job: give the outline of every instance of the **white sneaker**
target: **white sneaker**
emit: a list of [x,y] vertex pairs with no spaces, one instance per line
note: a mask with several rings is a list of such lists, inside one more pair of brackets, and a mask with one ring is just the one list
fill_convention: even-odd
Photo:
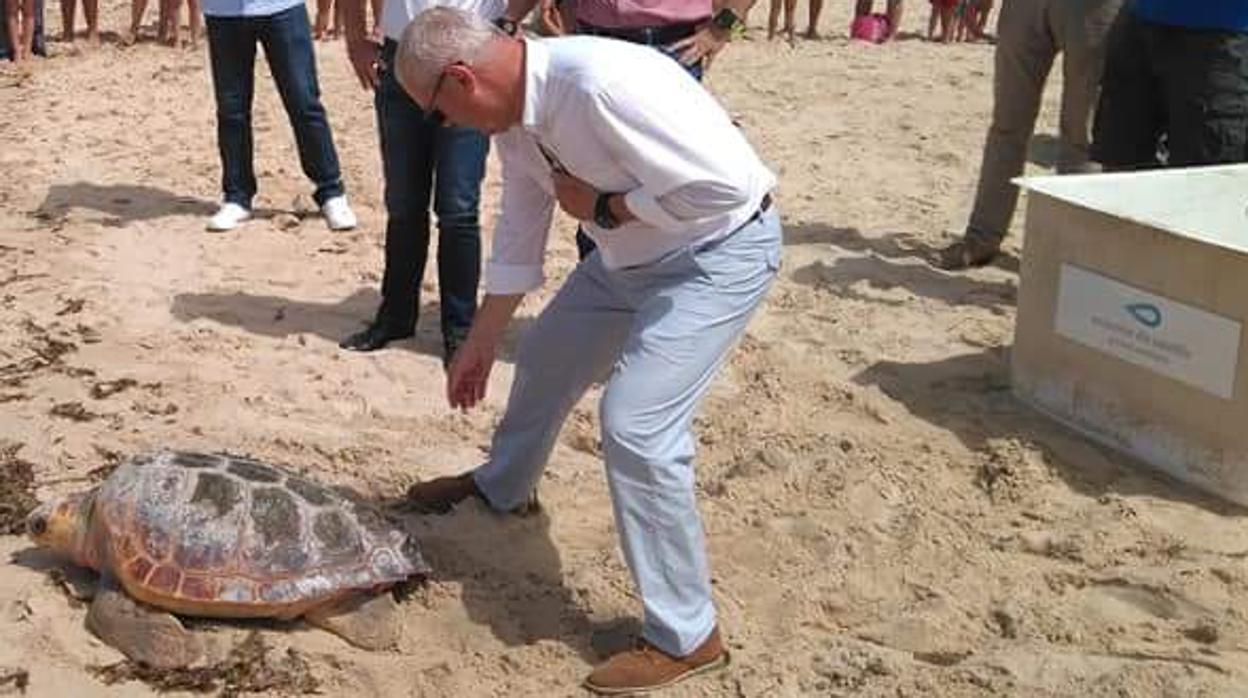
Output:
[[321,211],[330,229],[337,231],[349,230],[355,228],[358,223],[356,216],[350,207],[344,194],[327,200],[321,207]]
[[220,232],[232,230],[252,217],[251,211],[236,203],[227,202],[221,206],[217,212],[212,216],[207,225],[208,231]]

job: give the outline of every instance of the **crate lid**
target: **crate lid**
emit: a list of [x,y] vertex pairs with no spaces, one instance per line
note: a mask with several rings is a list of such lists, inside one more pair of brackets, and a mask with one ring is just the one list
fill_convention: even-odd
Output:
[[1248,254],[1248,165],[1223,165],[1197,168],[1179,168],[1103,174],[1024,177],[1014,179],[1015,183],[1026,190],[1155,228],[1165,232]]

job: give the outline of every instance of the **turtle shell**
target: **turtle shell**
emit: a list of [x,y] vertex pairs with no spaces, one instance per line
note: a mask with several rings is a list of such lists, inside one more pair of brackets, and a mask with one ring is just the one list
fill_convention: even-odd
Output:
[[377,589],[429,572],[414,539],[370,505],[274,466],[235,456],[167,451],[133,458],[117,468],[95,493],[90,529],[103,571],[112,572],[131,595],[154,606],[185,614],[224,617],[291,617],[351,590]]

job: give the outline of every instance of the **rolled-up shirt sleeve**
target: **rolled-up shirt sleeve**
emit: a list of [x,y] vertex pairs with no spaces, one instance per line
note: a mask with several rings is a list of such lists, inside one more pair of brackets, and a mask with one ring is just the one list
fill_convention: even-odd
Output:
[[515,295],[530,292],[540,287],[544,281],[543,265],[555,199],[518,162],[514,151],[518,144],[508,143],[499,146],[503,183],[499,218],[495,229],[490,256],[485,272],[486,293],[494,295]]
[[598,93],[594,109],[587,110],[593,129],[622,167],[640,182],[640,186],[624,194],[628,210],[644,223],[665,230],[679,229],[685,224],[729,212],[750,202],[751,186],[748,172],[742,172],[735,153],[725,152],[711,137],[673,118],[672,114],[653,109],[651,100],[632,98],[628,86],[616,83],[611,90]]

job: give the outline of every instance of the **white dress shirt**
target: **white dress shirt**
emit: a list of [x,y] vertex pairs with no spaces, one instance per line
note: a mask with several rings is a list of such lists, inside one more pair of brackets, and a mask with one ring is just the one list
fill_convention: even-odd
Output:
[[555,204],[552,168],[558,165],[600,191],[624,194],[627,207],[639,219],[608,230],[584,223],[609,270],[653,262],[678,249],[726,236],[748,221],[777,182],[717,101],[673,60],[653,48],[605,38],[578,36],[549,39],[526,39],[525,100],[522,123],[494,138],[502,166],[503,188],[500,214],[485,275],[487,293],[504,295],[525,293],[541,286],[547,238]]
[[502,15],[506,8],[506,0],[384,0],[381,21],[381,26],[384,36],[397,42],[409,23],[425,10],[435,7],[451,7],[475,14],[491,22]]

